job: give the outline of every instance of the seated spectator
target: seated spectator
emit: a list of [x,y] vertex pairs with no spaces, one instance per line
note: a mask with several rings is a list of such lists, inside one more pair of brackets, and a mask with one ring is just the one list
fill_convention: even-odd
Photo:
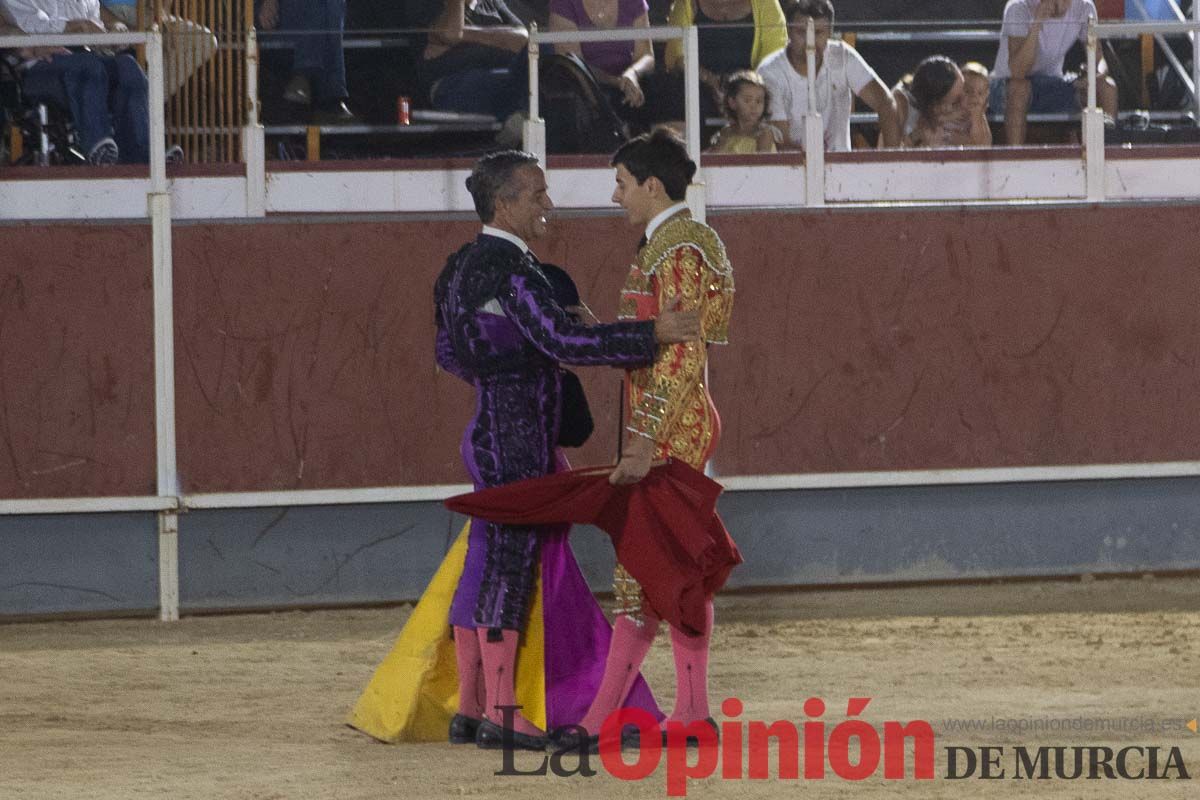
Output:
[[723,111],[730,122],[714,137],[713,148],[716,152],[745,154],[760,153],[775,153],[780,138],[778,129],[768,122],[770,97],[760,76],[753,71],[745,70],[734,73],[727,78],[723,93]]
[[[995,113],[1004,112],[1006,140],[1009,145],[1020,145],[1025,143],[1028,113],[1073,113],[1079,111],[1086,93],[1086,76],[1064,72],[1064,60],[1075,41],[1086,42],[1089,20],[1096,18],[1097,12],[1093,0],[1008,0],[1004,10],[1000,42],[992,77],[989,107]],[[1107,66],[1098,53],[1097,72],[1097,101],[1110,119],[1116,120],[1118,102],[1116,85],[1107,74]]]
[[[576,54],[591,70],[600,85],[608,94],[613,106],[626,121],[645,124],[644,113],[646,98],[642,87],[643,77],[654,72],[655,62],[651,40],[647,38],[632,41],[556,44],[555,52]],[[589,3],[584,0],[550,0],[549,27],[550,31],[570,31],[638,27],[649,28],[647,0],[605,0]]]
[[524,24],[502,0],[417,0],[419,8],[415,26],[429,29],[418,67],[418,78],[433,108],[448,111],[489,114],[506,123],[501,141],[508,146],[520,141],[520,124],[528,104],[528,34]]
[[[698,34],[701,112],[704,118],[720,116],[722,85],[727,76],[740,70],[755,69],[768,55],[786,44],[786,27],[778,0],[673,0],[666,23],[671,26],[697,26]],[[685,106],[682,41],[674,40],[666,44],[663,68],[648,76],[651,86],[647,91],[658,107],[657,121],[667,121],[680,128],[685,116]]]
[[[810,85],[814,87],[816,111],[822,116],[825,149],[833,152],[850,150],[850,117],[854,96],[858,96],[878,114],[883,147],[897,147],[901,140],[895,105],[892,96],[876,74],[855,49],[844,42],[831,40],[834,11],[831,0],[784,0],[784,11],[788,25],[788,42],[785,48],[767,57],[758,69],[773,100],[771,122],[780,130],[786,147],[805,149],[805,121],[808,111]],[[811,19],[815,24],[815,81],[809,81],[806,53],[807,24]]]
[[343,42],[346,0],[262,0],[257,9],[257,21],[263,30],[279,29],[294,34],[292,74],[282,96],[287,102],[313,108],[313,121],[320,124],[344,124],[358,121],[345,102],[348,97]]
[[[168,0],[161,5],[162,15],[157,19],[163,34],[164,70],[164,98],[169,99],[218,51],[218,42],[212,30],[202,25],[171,13],[175,4],[173,0]],[[138,0],[101,0],[103,17],[109,30],[121,30],[113,25],[124,25],[126,29],[138,29]],[[154,22],[152,17],[142,21],[145,28]],[[111,24],[108,17],[111,13],[115,20]]]
[[992,144],[983,104],[973,109],[967,105],[964,75],[956,64],[944,56],[938,55],[925,58],[913,73],[900,81],[892,92],[901,126],[903,145],[907,147],[942,147]]
[[[22,90],[29,98],[52,102],[67,109],[77,130],[82,151],[90,164],[147,163],[149,159],[148,81],[134,57],[128,54],[106,55],[86,50],[75,52],[60,47],[26,48],[19,52]],[[73,33],[102,33],[107,30],[99,0],[0,0],[0,10],[7,25],[0,26],[4,32],[35,34]]]
[[978,62],[969,62],[961,66],[964,82],[964,99],[970,125],[970,139],[972,144],[983,146],[992,146],[993,138],[988,117],[988,98],[990,87],[990,77],[988,69]]

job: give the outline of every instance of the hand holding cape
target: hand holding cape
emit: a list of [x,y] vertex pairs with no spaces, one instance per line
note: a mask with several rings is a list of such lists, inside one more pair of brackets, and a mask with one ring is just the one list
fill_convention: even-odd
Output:
[[705,603],[724,584],[733,567],[742,562],[741,555],[714,508],[722,487],[685,463],[673,459],[653,469],[640,482],[627,486],[612,486],[607,480],[612,467],[578,469],[494,487],[446,499],[445,504],[449,510],[503,524],[534,525],[569,522],[594,524],[611,536],[618,560],[640,584],[652,609],[661,617],[690,635],[700,634],[705,624]]

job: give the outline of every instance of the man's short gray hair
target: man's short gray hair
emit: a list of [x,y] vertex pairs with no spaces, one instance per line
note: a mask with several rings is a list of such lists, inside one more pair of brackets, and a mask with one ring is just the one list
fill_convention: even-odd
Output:
[[472,197],[476,211],[481,221],[486,224],[491,223],[494,218],[497,198],[510,199],[517,194],[519,187],[513,185],[512,177],[518,169],[524,166],[539,164],[537,157],[531,153],[513,150],[493,152],[479,159],[466,181],[466,186]]

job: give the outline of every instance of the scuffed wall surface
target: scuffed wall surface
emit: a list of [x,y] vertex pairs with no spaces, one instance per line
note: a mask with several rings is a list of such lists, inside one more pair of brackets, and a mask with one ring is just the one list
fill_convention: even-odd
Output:
[[1194,308],[1200,285],[1195,263],[1194,206],[996,211],[913,211],[717,217],[739,275],[732,346],[714,361],[713,387],[727,427],[716,465],[721,474],[745,474],[986,467],[1190,460],[1200,455],[1200,419],[1188,411],[1200,390],[1200,320]]
[[[715,467],[723,475],[1189,460],[1197,458],[1200,423],[1190,406],[1200,392],[1197,249],[1194,205],[1093,208],[756,212],[713,215],[734,262],[738,291],[730,347],[713,349],[711,383],[725,425]],[[432,355],[432,283],[447,254],[475,234],[471,221],[337,221],[307,218],[259,223],[179,225],[174,232],[178,462],[184,492],[433,484],[466,481],[457,448],[474,401],[471,388],[436,369]],[[145,226],[43,225],[0,227],[7,257],[0,285],[0,497],[19,497],[154,493],[154,430],[149,228]],[[588,304],[609,320],[638,234],[616,216],[556,218],[552,237],[534,245],[540,257],[571,269]],[[571,457],[577,465],[610,460],[616,439],[619,372],[582,369],[597,425],[593,442]]]
[[152,270],[149,225],[99,225],[46,224],[0,226],[0,497],[9,498],[154,494],[155,478]]
[[[721,214],[713,217],[734,262],[738,289],[731,346],[713,350],[711,381],[725,427],[715,466],[724,475],[1185,460],[1197,457],[1200,421],[1185,411],[1199,391],[1200,330],[1191,300],[1200,295],[1192,206],[1036,210],[948,210]],[[179,356],[181,470],[189,490],[435,483],[466,480],[456,450],[472,404],[469,389],[432,366],[430,286],[447,253],[471,236],[475,226],[463,223],[307,223],[186,228],[176,238],[181,302]],[[636,237],[620,218],[559,218],[551,238],[534,246],[540,257],[572,269],[586,300],[602,318],[610,319]],[[598,422],[594,441],[572,460],[590,464],[611,458],[616,437],[617,373],[604,369],[581,369]]]
[[[457,451],[474,404],[473,389],[437,369],[433,357],[432,285],[448,254],[475,235],[478,225],[466,222],[301,223],[193,226],[178,229],[175,234],[179,467],[186,492],[450,483],[468,480]],[[632,249],[637,239],[617,218],[562,220],[553,238],[535,245],[541,258],[570,265],[588,302],[599,315],[612,320],[626,265],[596,269],[599,247],[621,235]],[[596,440],[573,458],[580,463],[607,458],[615,442],[619,373],[606,369],[582,370],[596,417]]]

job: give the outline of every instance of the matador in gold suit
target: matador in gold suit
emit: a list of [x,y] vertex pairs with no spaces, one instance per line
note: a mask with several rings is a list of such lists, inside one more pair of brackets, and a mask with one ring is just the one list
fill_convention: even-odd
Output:
[[[651,320],[664,310],[696,310],[700,314],[702,341],[660,347],[656,361],[650,366],[626,372],[627,433],[654,441],[654,460],[677,458],[701,472],[718,443],[721,423],[707,387],[707,346],[726,343],[735,289],[732,270],[721,240],[713,229],[693,219],[685,203],[679,202],[662,211],[647,225],[647,235],[622,289],[618,316],[627,320]],[[656,634],[660,620],[646,601],[640,585],[618,564],[614,578],[617,618],[603,682],[582,727],[596,733],[606,717],[623,704],[631,681]],[[708,706],[707,665],[713,614],[711,597],[707,604],[707,624],[702,636],[690,636],[672,626],[671,633],[677,679],[676,708],[667,720],[688,723],[706,720],[715,727]]]

